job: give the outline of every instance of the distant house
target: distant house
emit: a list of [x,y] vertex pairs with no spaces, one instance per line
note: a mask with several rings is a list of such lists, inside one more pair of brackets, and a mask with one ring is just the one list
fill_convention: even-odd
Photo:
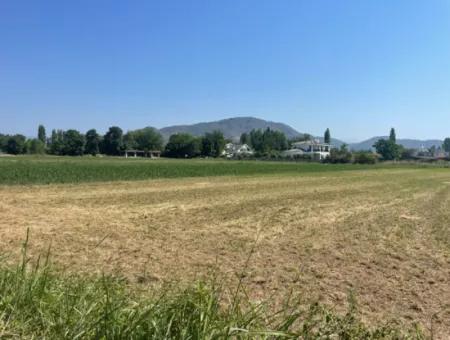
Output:
[[155,150],[151,151],[137,150],[125,150],[124,152],[124,156],[127,158],[131,157],[135,158],[140,157],[152,158],[152,159],[156,158],[160,158],[161,154],[161,151]]
[[296,142],[292,144],[291,149],[283,152],[284,157],[291,157],[293,158],[301,156],[310,157],[317,160],[322,160],[328,157],[330,153],[332,146],[331,144],[323,143],[317,140],[308,140],[306,141]]
[[254,152],[249,145],[245,144],[226,143],[224,150],[221,155],[227,158],[232,158],[238,156],[247,156],[252,155],[255,153]]

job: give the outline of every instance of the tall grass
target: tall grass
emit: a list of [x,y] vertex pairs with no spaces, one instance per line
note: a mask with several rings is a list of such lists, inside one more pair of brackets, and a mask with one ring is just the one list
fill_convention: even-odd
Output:
[[236,295],[212,279],[209,283],[199,282],[187,288],[160,288],[143,292],[128,286],[123,280],[109,276],[95,277],[86,277],[55,271],[49,264],[48,255],[33,265],[28,262],[25,245],[22,262],[16,266],[1,265],[0,270],[0,339],[228,339],[283,339],[287,338],[316,339],[423,339],[419,330],[401,330],[398,326],[386,324],[372,329],[358,320],[355,304],[351,303],[347,314],[339,315],[318,304],[303,307],[297,302],[288,299],[279,312],[273,313],[266,303],[252,303],[242,288]]

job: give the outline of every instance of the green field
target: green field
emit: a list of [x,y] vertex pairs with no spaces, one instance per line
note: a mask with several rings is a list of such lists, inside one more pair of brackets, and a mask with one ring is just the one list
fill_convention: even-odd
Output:
[[6,157],[0,158],[0,185],[27,184],[46,184],[121,181],[142,180],[164,178],[200,177],[213,176],[242,176],[303,173],[384,168],[401,167],[416,167],[419,165],[395,165],[391,164],[365,165],[347,164],[343,165],[311,163],[252,161],[204,160],[183,160],[161,159],[157,160],[113,158],[67,157],[40,157],[20,156],[18,157]]

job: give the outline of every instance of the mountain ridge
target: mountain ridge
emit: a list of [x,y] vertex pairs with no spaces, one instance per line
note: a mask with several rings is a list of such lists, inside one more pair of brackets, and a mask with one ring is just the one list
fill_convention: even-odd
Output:
[[[307,132],[300,132],[294,128],[284,123],[271,121],[249,116],[242,116],[223,119],[215,121],[203,122],[192,124],[176,125],[168,126],[158,129],[166,141],[172,134],[179,133],[188,133],[198,137],[208,132],[212,132],[215,130],[219,130],[223,132],[225,137],[234,141],[238,141],[242,133],[249,132],[254,129],[264,129],[269,128],[283,132],[289,139],[299,137]],[[372,149],[373,144],[378,140],[384,138],[389,138],[386,136],[376,136],[363,141],[355,143],[347,143],[338,139],[332,138],[332,144],[338,148],[343,144],[347,144],[350,149],[355,151],[368,150]],[[442,145],[443,141],[438,139],[429,139],[425,140],[415,139],[397,139],[397,143],[402,145],[407,148],[420,148],[422,147],[429,148],[433,145],[437,147]],[[323,136],[314,137],[323,141]]]

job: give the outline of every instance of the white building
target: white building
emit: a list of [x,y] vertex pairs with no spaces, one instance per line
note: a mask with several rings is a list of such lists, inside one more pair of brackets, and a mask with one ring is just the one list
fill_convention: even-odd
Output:
[[293,143],[291,149],[284,152],[283,155],[287,157],[304,156],[309,156],[313,159],[322,160],[330,156],[331,145],[326,143],[322,143],[317,140],[310,140],[306,141],[297,142]]
[[245,144],[239,145],[241,144],[227,143],[225,146],[224,150],[221,155],[228,158],[232,158],[238,156],[244,156],[253,155],[253,151],[250,147],[249,145]]

